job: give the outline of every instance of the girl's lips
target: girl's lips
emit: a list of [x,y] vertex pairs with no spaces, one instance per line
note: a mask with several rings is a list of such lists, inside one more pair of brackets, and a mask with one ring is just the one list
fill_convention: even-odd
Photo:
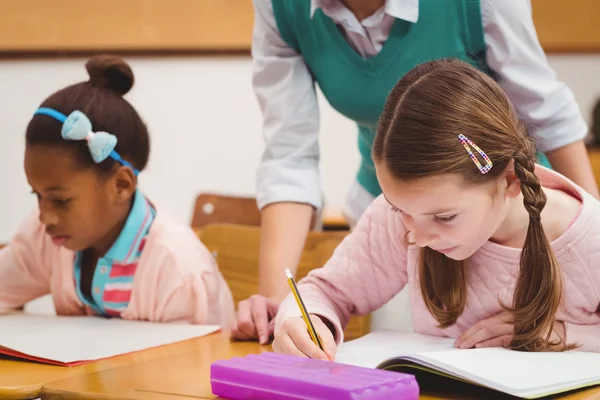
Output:
[[68,236],[52,236],[52,241],[54,245],[59,246],[63,246],[66,241],[68,240]]

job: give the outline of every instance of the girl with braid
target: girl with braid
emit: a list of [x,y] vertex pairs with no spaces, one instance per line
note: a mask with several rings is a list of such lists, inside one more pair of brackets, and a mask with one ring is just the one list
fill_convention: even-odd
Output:
[[351,314],[365,315],[381,307],[406,285],[410,293],[414,330],[419,333],[455,338],[455,347],[463,348],[500,346],[523,351],[562,351],[571,349],[600,352],[600,204],[594,197],[565,177],[536,163],[535,146],[503,90],[490,77],[464,62],[445,59],[418,65],[397,83],[387,99],[377,131],[372,153],[378,179],[383,191],[361,218],[355,230],[344,240],[324,267],[313,271],[297,285],[324,346],[324,353],[311,341],[292,295],[284,300],[275,319],[275,338],[273,346],[276,351],[324,359],[334,359],[336,348],[343,340],[343,330]]

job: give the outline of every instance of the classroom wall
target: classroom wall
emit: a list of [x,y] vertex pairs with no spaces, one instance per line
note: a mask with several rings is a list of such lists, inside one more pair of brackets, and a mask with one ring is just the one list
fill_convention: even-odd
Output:
[[[251,62],[248,56],[189,57],[130,58],[137,81],[128,98],[138,109],[150,128],[152,139],[152,152],[148,169],[140,175],[141,186],[154,202],[183,222],[189,222],[195,196],[202,191],[213,191],[247,195],[255,192],[255,171],[262,151],[261,116],[251,88]],[[57,89],[86,78],[83,58],[60,60],[0,60],[0,171],[3,189],[0,198],[0,244],[9,241],[20,222],[36,205],[26,181],[22,168],[25,128],[31,114],[43,99]],[[335,113],[321,96],[322,133],[321,137],[323,190],[328,205],[335,208],[342,207],[346,189],[353,178],[358,160],[355,129],[352,123]],[[600,55],[554,55],[549,58],[559,77],[570,85],[588,121],[593,103],[600,95],[600,80],[596,77],[600,67]]]

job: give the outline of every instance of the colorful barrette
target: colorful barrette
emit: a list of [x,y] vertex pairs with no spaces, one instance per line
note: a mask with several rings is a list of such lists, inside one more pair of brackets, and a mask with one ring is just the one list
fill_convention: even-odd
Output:
[[[478,168],[483,175],[490,171],[493,165],[492,161],[488,157],[478,146],[464,135],[459,133],[458,137],[461,142],[472,160]],[[477,151],[486,163],[483,167],[471,149],[471,147]]]
[[115,135],[105,132],[93,132],[91,123],[89,119],[83,112],[76,110],[67,116],[51,108],[42,107],[37,109],[34,115],[44,115],[52,117],[62,123],[61,136],[66,140],[86,140],[88,145],[89,150],[94,162],[100,163],[109,157],[123,165],[131,168],[137,177],[139,171],[132,166],[132,164],[123,159],[115,150],[117,139]]

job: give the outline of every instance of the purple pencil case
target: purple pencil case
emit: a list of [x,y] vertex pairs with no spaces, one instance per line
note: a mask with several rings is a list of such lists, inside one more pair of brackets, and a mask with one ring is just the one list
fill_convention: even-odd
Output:
[[364,400],[395,399],[407,400],[418,399],[419,395],[418,383],[413,375],[395,372],[347,365],[333,362],[303,358],[284,354],[267,352],[261,354],[216,361],[211,366],[211,388],[214,395],[231,400],[259,400],[302,399],[311,400],[324,399],[347,400]]

